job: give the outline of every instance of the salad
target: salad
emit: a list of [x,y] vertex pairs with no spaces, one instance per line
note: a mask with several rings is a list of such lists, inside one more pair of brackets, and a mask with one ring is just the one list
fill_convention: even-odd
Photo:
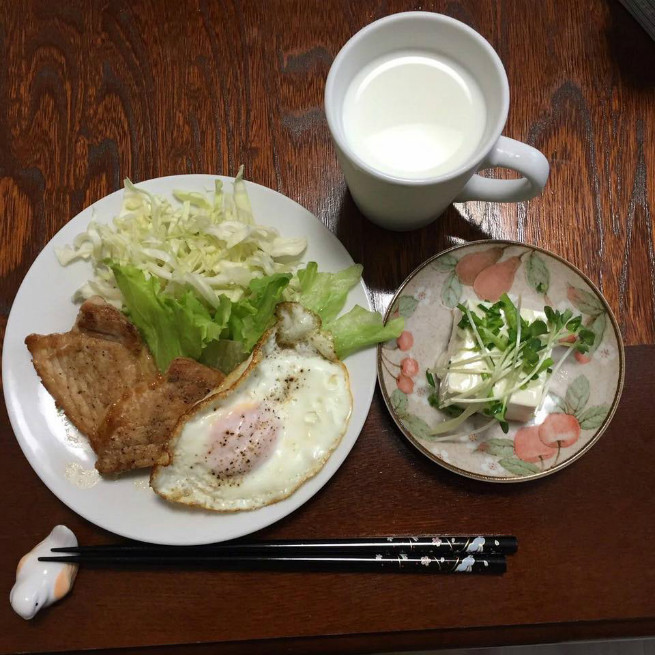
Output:
[[57,257],[63,266],[80,259],[91,262],[94,276],[75,293],[76,302],[97,294],[123,310],[140,331],[160,370],[164,371],[175,357],[189,357],[227,373],[244,360],[273,320],[276,304],[285,301],[297,301],[320,316],[324,330],[331,334],[337,355],[341,360],[358,349],[400,336],[405,321],[399,317],[384,325],[381,314],[357,306],[340,316],[349,292],[361,279],[362,267],[356,264],[336,273],[320,272],[315,261],[300,266],[307,240],[283,237],[273,228],[256,224],[240,167],[231,195],[217,179],[212,193],[173,191],[176,202],[139,188],[126,179],[122,209],[109,225],[91,221],[86,231],[77,236],[72,245],[57,250]]
[[480,432],[498,421],[504,433],[508,431],[508,420],[528,420],[541,404],[553,376],[572,352],[586,353],[595,340],[594,333],[582,325],[582,316],[573,314],[570,309],[559,311],[549,306],[538,312],[522,309],[520,299],[516,305],[505,292],[497,303],[458,303],[451,345],[435,368],[426,372],[428,384],[436,390],[428,398],[431,405],[453,417],[436,425],[431,434],[435,436],[449,433],[475,413],[480,413],[490,418],[489,422],[474,432]]

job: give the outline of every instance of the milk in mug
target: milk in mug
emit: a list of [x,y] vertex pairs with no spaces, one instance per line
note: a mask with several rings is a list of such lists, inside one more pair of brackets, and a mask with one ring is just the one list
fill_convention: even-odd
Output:
[[432,52],[407,50],[388,54],[369,63],[352,80],[345,95],[343,109],[343,124],[345,137],[353,151],[368,164],[379,171],[400,178],[417,180],[437,177],[458,169],[474,156],[482,139],[486,124],[486,111],[485,100],[479,85],[468,71],[452,59]]

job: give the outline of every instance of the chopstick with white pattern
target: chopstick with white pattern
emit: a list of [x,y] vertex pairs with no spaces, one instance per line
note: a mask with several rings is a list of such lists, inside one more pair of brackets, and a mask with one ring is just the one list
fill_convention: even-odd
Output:
[[445,535],[439,536],[382,537],[345,539],[285,540],[254,542],[233,542],[196,546],[164,546],[135,543],[123,544],[53,548],[51,552],[63,555],[38,558],[42,561],[56,561],[102,566],[141,566],[146,565],[209,566],[226,570],[377,571],[389,570],[402,572],[467,573],[499,574],[506,570],[505,555],[515,553],[519,544],[514,536],[467,536]]

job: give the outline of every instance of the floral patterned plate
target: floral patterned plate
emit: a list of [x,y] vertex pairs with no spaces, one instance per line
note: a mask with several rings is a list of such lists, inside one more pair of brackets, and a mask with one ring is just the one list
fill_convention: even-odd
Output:
[[[399,315],[405,317],[405,330],[399,338],[378,347],[378,379],[387,406],[398,427],[414,446],[437,463],[459,474],[491,482],[519,482],[548,475],[570,464],[588,451],[606,429],[619,402],[624,379],[624,350],[618,326],[604,298],[585,275],[560,257],[536,247],[509,241],[482,241],[456,247],[436,255],[413,272],[398,290],[387,312],[386,319]],[[547,305],[559,310],[570,308],[596,336],[588,354],[568,358],[553,377],[546,396],[535,418],[526,424],[510,422],[509,433],[503,433],[499,423],[480,433],[474,431],[488,419],[476,415],[457,428],[457,436],[430,437],[431,427],[447,417],[429,404],[428,397],[435,391],[425,371],[434,367],[439,356],[447,349],[452,327],[452,308],[465,299],[495,301],[504,292],[519,296],[523,307],[540,309]]]

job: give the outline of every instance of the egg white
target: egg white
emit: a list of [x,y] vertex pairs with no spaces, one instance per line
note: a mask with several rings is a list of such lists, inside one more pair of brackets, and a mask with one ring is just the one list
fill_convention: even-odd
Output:
[[[319,330],[316,317],[294,303],[287,303],[278,310],[279,319],[276,327],[263,337],[247,364],[225,382],[230,386],[200,402],[181,419],[168,446],[167,461],[153,469],[150,486],[161,496],[172,501],[223,512],[255,509],[284,499],[321,470],[345,433],[352,409],[352,400],[347,369],[333,354]],[[217,434],[232,434],[224,439],[232,465],[216,469]],[[225,427],[234,425],[235,415],[238,423],[240,417],[257,416],[257,425],[242,420],[243,433]],[[265,440],[266,430],[277,435],[271,446]],[[223,442],[220,462],[225,463],[225,446]]]

